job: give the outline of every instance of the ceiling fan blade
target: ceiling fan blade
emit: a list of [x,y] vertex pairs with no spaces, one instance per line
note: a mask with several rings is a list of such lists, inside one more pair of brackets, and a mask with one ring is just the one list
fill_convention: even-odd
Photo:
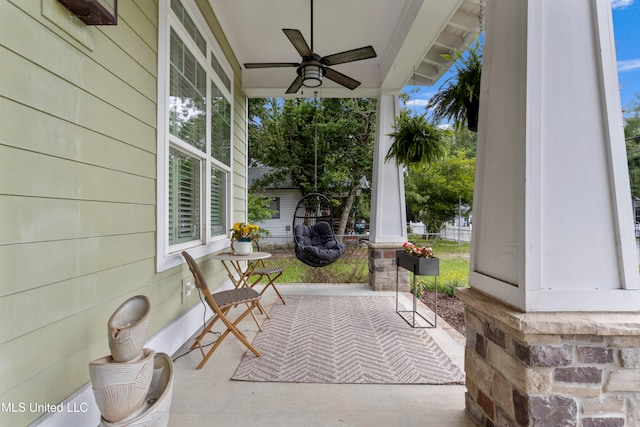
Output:
[[295,29],[283,29],[283,31],[288,38],[302,57],[312,57],[313,53],[307,43],[302,34],[299,30]]
[[356,61],[372,58],[377,56],[375,51],[372,46],[368,46],[359,48],[334,54],[322,58],[322,62],[327,65],[333,65]]
[[325,77],[351,90],[353,90],[361,84],[360,82],[330,68],[325,68],[326,72]]
[[297,76],[297,77],[290,86],[285,93],[290,94],[295,93],[301,88],[302,84],[303,81],[301,76]]
[[244,66],[246,69],[265,68],[270,68],[291,67],[296,67],[300,65],[299,63],[279,63],[275,62],[273,63],[245,63]]

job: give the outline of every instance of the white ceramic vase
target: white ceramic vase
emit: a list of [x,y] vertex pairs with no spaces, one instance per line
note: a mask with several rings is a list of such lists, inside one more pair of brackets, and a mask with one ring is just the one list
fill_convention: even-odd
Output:
[[142,350],[145,343],[151,305],[148,297],[140,294],[129,299],[119,306],[108,321],[108,339],[112,357],[115,362],[126,362],[134,360],[142,356]]
[[115,422],[123,420],[141,408],[149,391],[153,374],[155,350],[143,349],[143,357],[135,361],[120,363],[115,362],[111,356],[107,356],[89,363],[89,369],[93,392],[98,407],[104,419],[110,422]]
[[123,420],[115,422],[109,422],[103,417],[101,417],[100,427],[166,427],[168,424],[170,407],[172,398],[173,378],[173,363],[170,357],[164,353],[155,354],[153,376],[149,390],[146,396],[142,407]]
[[252,251],[252,244],[251,240],[246,241],[238,240],[234,243],[233,250],[234,254],[242,256],[247,255],[249,255]]

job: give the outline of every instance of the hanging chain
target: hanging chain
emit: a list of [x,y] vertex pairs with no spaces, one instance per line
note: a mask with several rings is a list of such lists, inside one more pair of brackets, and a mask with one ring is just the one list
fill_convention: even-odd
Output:
[[484,33],[484,27],[485,15],[486,11],[485,0],[480,0],[479,5],[480,10],[479,11],[479,30],[480,34]]
[[[413,87],[411,91],[409,96],[411,96],[411,94],[416,94],[418,91],[416,87],[416,66],[414,66],[412,75],[413,81]],[[406,104],[405,102],[405,106],[406,108]]]
[[314,189],[316,193],[318,190],[318,140],[317,125],[318,103],[318,93],[316,90],[314,93],[314,154]]

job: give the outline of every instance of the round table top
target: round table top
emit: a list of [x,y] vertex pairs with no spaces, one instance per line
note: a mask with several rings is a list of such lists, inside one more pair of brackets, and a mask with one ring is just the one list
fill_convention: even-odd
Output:
[[245,260],[246,261],[262,259],[268,258],[272,256],[272,254],[267,252],[258,252],[254,251],[247,255],[237,255],[233,253],[229,252],[215,254],[211,257],[218,260],[241,261]]

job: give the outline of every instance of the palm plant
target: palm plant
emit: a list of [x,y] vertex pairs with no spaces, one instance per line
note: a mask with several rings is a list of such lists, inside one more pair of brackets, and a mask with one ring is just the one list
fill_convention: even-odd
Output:
[[[482,53],[480,44],[476,41],[468,50],[465,56],[456,50],[454,54],[458,60],[456,67],[457,72],[455,76],[449,79],[440,87],[438,91],[431,99],[426,107],[433,109],[433,118],[438,121],[445,120],[452,121],[455,127],[461,127],[466,120],[469,131],[477,131],[482,63]],[[442,55],[447,59],[451,59],[451,55]]]

